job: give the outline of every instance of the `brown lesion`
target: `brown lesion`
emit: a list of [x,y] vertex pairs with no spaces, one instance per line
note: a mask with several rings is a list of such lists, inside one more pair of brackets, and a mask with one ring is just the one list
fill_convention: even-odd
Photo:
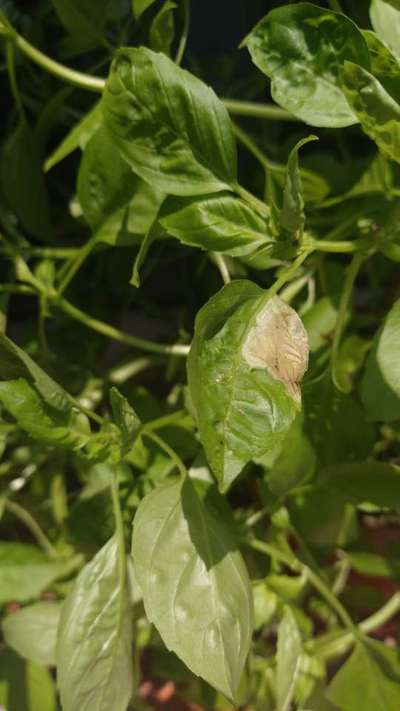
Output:
[[308,357],[309,349],[307,335],[301,320],[295,311],[278,297],[276,296],[271,298],[257,316],[256,323],[248,334],[243,347],[242,354],[249,366],[253,368],[266,368],[272,377],[282,382],[292,397],[299,402],[301,398],[300,383],[308,367]]

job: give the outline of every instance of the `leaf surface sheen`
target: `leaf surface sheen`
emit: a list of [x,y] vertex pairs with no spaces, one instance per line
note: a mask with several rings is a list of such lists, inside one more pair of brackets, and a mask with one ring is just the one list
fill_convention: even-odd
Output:
[[167,647],[176,653],[189,668],[231,699],[235,698],[249,648],[252,630],[252,596],[246,568],[228,530],[205,501],[201,500],[189,478],[182,481],[157,488],[142,501],[135,518],[132,545],[132,551],[136,575],[142,591],[147,617],[154,623]]

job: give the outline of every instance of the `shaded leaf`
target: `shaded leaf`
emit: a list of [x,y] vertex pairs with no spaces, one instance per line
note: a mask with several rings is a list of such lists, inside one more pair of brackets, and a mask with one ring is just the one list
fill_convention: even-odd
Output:
[[153,50],[159,52],[163,52],[169,56],[171,47],[174,37],[174,16],[173,12],[177,7],[176,3],[175,3],[170,0],[165,0],[161,8],[153,20],[149,32],[150,45]]
[[357,123],[357,116],[349,105],[341,87],[340,68],[346,60],[368,67],[369,63],[368,49],[362,34],[347,16],[308,3],[300,2],[274,9],[261,20],[245,39],[243,43],[248,47],[253,61],[259,69],[271,78],[271,93],[276,102],[310,125],[319,126],[340,127]]
[[57,711],[57,703],[55,685],[48,670],[31,662],[27,662],[21,659],[11,649],[1,649],[0,654],[0,702],[7,711],[40,711]]
[[247,573],[244,564],[227,528],[207,503],[200,499],[189,479],[157,488],[143,500],[135,517],[132,546],[133,559],[138,581],[141,587],[147,616],[154,623],[167,647],[176,653],[194,673],[200,676],[231,699],[236,698],[241,674],[249,650],[252,628],[252,597]]
[[15,212],[23,227],[34,235],[47,239],[50,231],[50,210],[48,197],[33,131],[25,120],[21,119],[15,130],[3,145],[1,155],[1,168],[0,175],[2,191],[11,208]]
[[349,503],[360,504],[366,502],[371,503],[377,506],[398,509],[400,505],[400,468],[387,463],[371,461],[367,462],[359,462],[347,463],[325,468],[321,475],[324,486],[339,492]]
[[62,603],[42,601],[26,607],[6,616],[2,623],[2,630],[6,643],[16,651],[22,657],[43,666],[53,666],[56,662],[56,647],[57,631]]
[[38,597],[42,592],[52,585],[54,581],[68,573],[69,567],[65,560],[51,558],[35,547],[27,544],[1,542],[0,547],[0,604],[14,601],[23,603]]
[[100,4],[95,0],[51,0],[60,19],[66,28],[70,33],[84,36],[95,39],[100,39],[105,21],[108,8],[108,0],[103,0]]
[[126,711],[133,689],[132,627],[131,602],[126,577],[120,578],[118,548],[117,540],[113,537],[82,570],[63,605],[58,634],[57,657],[57,679],[64,711],[92,711],[94,707],[98,711]]
[[386,711],[397,708],[400,703],[400,685],[399,662],[397,651],[388,647],[383,644],[373,640],[365,640],[365,643],[358,643],[349,659],[341,668],[334,677],[327,691],[328,698],[336,704],[344,711],[354,711],[354,698],[355,688],[357,691],[357,705],[365,711]]
[[103,109],[105,121],[123,157],[137,174],[157,188],[167,193],[179,195],[189,195],[202,194],[229,189],[236,180],[236,147],[231,123],[226,108],[210,88],[188,72],[181,69],[166,56],[142,47],[119,50],[112,65],[103,98]]
[[154,4],[155,0],[132,0],[132,9],[135,19],[138,20],[143,13],[144,12],[152,5]]

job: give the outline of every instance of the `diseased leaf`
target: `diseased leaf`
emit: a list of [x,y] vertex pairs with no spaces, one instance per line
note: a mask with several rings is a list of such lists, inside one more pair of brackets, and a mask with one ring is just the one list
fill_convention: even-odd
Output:
[[93,107],[72,129],[45,161],[44,170],[47,172],[78,148],[84,149],[89,140],[97,131],[101,124],[101,105],[98,101]]
[[46,443],[78,450],[85,446],[90,438],[91,432],[87,417],[77,410],[72,408],[65,410],[58,411],[47,404],[30,383],[24,377],[17,380],[11,380],[4,382],[0,382],[0,401],[4,406],[15,418],[21,428],[34,438]]
[[291,235],[297,239],[302,237],[305,222],[303,189],[299,167],[298,154],[300,148],[311,141],[318,140],[318,137],[311,135],[297,142],[289,156],[286,172],[285,184],[283,194],[283,203],[280,218],[280,226]]
[[278,635],[276,659],[277,663],[277,704],[276,711],[289,711],[294,694],[296,682],[300,672],[300,667],[302,648],[302,644],[300,632],[292,610],[286,606],[283,618],[278,629]]
[[0,546],[0,604],[14,601],[24,603],[36,598],[59,578],[67,574],[69,569],[68,564],[65,560],[51,558],[35,547],[27,544],[2,542]]
[[0,178],[2,191],[9,205],[14,212],[24,228],[37,237],[48,239],[50,231],[50,209],[46,187],[40,163],[40,158],[32,129],[28,124],[25,119],[21,119],[14,131],[2,147],[1,156],[1,165]]
[[193,672],[234,700],[237,694],[240,678],[249,649],[252,629],[252,597],[247,572],[239,552],[221,518],[207,503],[207,495],[202,502],[189,478],[181,482],[170,484],[156,489],[143,500],[135,517],[133,534],[132,551],[136,575],[142,591],[147,617],[154,623],[167,647],[176,653]]
[[234,256],[242,256],[251,253],[261,246],[270,244],[271,251],[275,242],[270,223],[255,212],[241,199],[230,194],[222,194],[206,196],[195,199],[183,198],[169,198],[163,207],[160,217],[160,223],[168,232],[182,242],[202,249],[224,253]]
[[62,602],[41,601],[28,606],[6,616],[2,623],[2,631],[7,645],[11,647],[22,657],[32,662],[45,666],[54,666],[56,662],[56,646],[57,632]]
[[300,406],[300,392],[299,383],[307,367],[308,347],[305,331],[295,311],[277,297],[270,299],[268,294],[251,282],[238,280],[224,287],[201,309],[196,319],[195,333],[188,360],[188,379],[191,398],[195,409],[202,443],[212,469],[218,480],[221,491],[225,491],[249,461],[270,451],[284,438]]
[[8,711],[45,711],[57,711],[58,707],[55,686],[50,672],[46,669],[31,662],[24,661],[10,649],[5,648],[0,651],[0,704]]
[[343,87],[348,101],[358,118],[364,131],[373,140],[383,152],[395,161],[400,162],[400,105],[396,102],[375,77],[362,67],[349,62],[345,62],[342,74],[343,78]]
[[397,708],[400,703],[400,680],[398,651],[374,640],[366,640],[362,643],[358,643],[351,656],[336,674],[329,686],[327,693],[328,698],[344,711],[354,711],[354,693],[357,689],[357,705],[365,711],[386,711]]
[[174,11],[177,7],[176,3],[175,3],[170,0],[165,0],[161,8],[155,17],[151,25],[149,33],[150,45],[153,50],[159,52],[163,52],[168,56],[170,55],[171,45],[174,38]]
[[121,581],[119,567],[118,544],[113,537],[82,570],[63,605],[58,634],[57,657],[57,679],[64,711],[93,711],[110,711],[126,711],[133,689],[132,626],[131,601],[126,574]]
[[271,78],[271,93],[276,102],[310,125],[315,126],[342,127],[357,123],[357,116],[349,105],[341,87],[340,69],[344,61],[351,61],[364,67],[369,68],[369,55],[366,43],[361,33],[350,19],[344,15],[303,2],[274,9],[263,18],[243,41],[249,50],[253,61],[259,69]]
[[166,56],[142,47],[120,49],[112,65],[103,98],[103,110],[105,122],[112,134],[122,156],[137,174],[155,187],[166,193],[177,195],[198,195],[230,189],[236,180],[236,147],[231,123],[226,108],[210,88],[188,72],[181,69]]
[[372,26],[380,39],[383,40],[396,55],[400,56],[400,3],[396,0],[372,0],[370,7],[370,17]]
[[400,345],[400,300],[397,300],[388,314],[382,328],[375,337],[373,346],[367,360],[366,368],[362,383],[361,392],[363,404],[369,418],[373,420],[388,422],[400,418],[400,364],[398,356]]

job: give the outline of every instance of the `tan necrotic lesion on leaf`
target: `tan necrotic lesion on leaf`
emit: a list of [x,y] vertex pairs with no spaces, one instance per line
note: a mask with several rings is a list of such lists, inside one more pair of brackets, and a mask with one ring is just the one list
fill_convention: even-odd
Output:
[[294,310],[277,296],[273,296],[257,314],[255,325],[249,330],[242,349],[242,355],[249,366],[253,368],[266,369],[272,377],[282,382],[291,396],[300,404],[301,398],[300,383],[308,367],[309,348],[307,334],[300,318]]

